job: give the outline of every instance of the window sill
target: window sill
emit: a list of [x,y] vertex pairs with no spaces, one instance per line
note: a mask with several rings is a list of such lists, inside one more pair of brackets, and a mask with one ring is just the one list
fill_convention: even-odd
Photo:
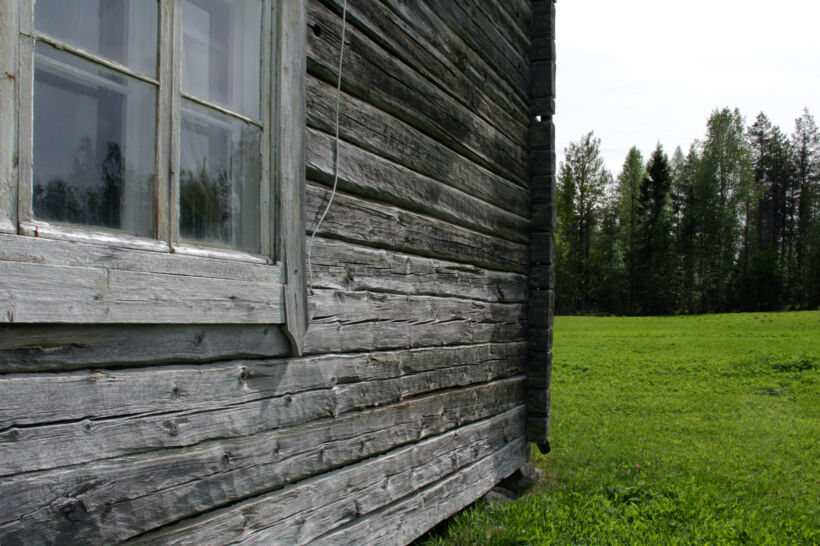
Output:
[[126,248],[105,244],[0,234],[0,276],[6,289],[0,291],[0,322],[13,323],[114,324],[281,324],[285,323],[283,270],[281,266],[201,256],[174,254],[153,250]]

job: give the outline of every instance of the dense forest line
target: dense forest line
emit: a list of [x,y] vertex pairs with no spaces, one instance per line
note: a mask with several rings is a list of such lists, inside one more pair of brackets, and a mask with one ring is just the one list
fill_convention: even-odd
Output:
[[629,151],[617,180],[606,169],[600,153],[600,141],[592,132],[567,147],[559,172],[557,188],[556,273],[556,311],[563,314],[596,313],[660,315],[664,314],[795,309],[816,309],[820,303],[820,136],[812,115],[805,109],[788,137],[762,113],[749,128],[738,110],[724,109],[711,113],[705,138],[692,144],[687,155],[678,147],[670,158],[659,143],[646,162],[637,147]]

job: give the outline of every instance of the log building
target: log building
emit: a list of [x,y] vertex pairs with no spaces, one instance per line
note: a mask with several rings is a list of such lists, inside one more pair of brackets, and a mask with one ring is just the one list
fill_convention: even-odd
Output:
[[0,0],[0,544],[405,544],[477,499],[526,462],[532,442],[548,450],[553,291],[554,162],[554,0]]

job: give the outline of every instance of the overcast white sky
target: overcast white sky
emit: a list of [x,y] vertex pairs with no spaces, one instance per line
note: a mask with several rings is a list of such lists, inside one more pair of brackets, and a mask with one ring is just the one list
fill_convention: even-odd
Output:
[[749,126],[761,110],[788,135],[794,130],[794,121],[806,106],[820,124],[820,2],[813,0],[685,0],[559,0],[556,5],[557,37],[557,78],[556,147],[560,163],[566,145],[592,130],[601,140],[605,163],[615,177],[619,173],[629,148],[635,144],[647,159],[659,140],[670,156],[678,144],[686,152],[693,141],[704,137],[706,122],[712,111],[725,106],[739,108]]

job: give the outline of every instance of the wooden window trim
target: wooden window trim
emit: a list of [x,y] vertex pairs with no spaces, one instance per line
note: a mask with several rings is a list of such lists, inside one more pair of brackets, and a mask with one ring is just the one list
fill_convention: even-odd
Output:
[[[31,121],[33,86],[32,0],[0,0],[0,144],[0,323],[65,324],[279,324],[291,342],[293,352],[301,355],[307,324],[307,306],[303,204],[304,198],[305,64],[306,0],[265,3],[265,39],[269,42],[261,61],[272,70],[263,71],[263,85],[270,90],[263,102],[262,116],[271,124],[262,145],[272,161],[263,161],[262,221],[275,224],[263,228],[262,247],[267,256],[180,243],[176,223],[176,189],[168,181],[179,155],[170,147],[173,119],[157,127],[157,240],[92,229],[63,227],[31,219]],[[171,63],[179,60],[177,43],[172,60],[160,54],[158,112],[169,111],[162,101],[181,101]],[[159,41],[182,38],[172,27],[182,0],[160,0]],[[170,107],[178,119],[179,111]]]

